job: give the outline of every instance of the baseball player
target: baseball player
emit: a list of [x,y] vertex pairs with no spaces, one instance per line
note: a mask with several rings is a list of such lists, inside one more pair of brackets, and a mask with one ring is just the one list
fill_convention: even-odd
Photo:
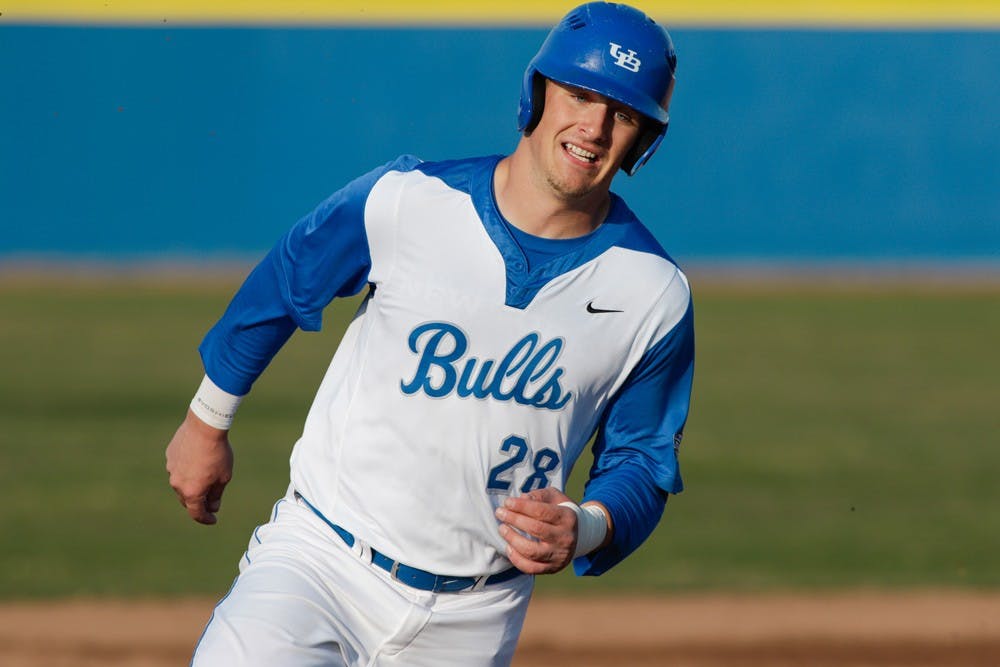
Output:
[[[234,586],[216,608],[195,651],[193,665],[506,665],[511,661],[536,575],[558,572],[572,563],[577,575],[600,575],[627,557],[655,528],[669,495],[683,489],[676,455],[687,416],[693,371],[693,316],[689,285],[683,273],[609,186],[619,169],[632,175],[651,157],[666,133],[676,60],[669,34],[642,13],[624,5],[593,2],[574,9],[554,28],[524,73],[518,117],[521,136],[513,154],[433,163],[404,155],[348,183],[291,228],[252,272],[200,347],[206,375],[166,453],[171,485],[194,521],[213,524],[233,468],[228,432],[239,402],[294,330],[319,331],[324,307],[334,298],[368,291],[330,363],[292,454],[290,487],[264,524],[253,531]],[[595,432],[594,462],[580,505],[561,491],[576,459]]]

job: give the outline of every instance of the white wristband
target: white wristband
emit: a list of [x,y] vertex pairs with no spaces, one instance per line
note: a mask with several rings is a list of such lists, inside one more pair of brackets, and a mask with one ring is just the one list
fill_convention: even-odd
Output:
[[206,374],[190,405],[191,410],[197,417],[210,426],[223,430],[227,430],[231,427],[236,410],[243,398],[229,393],[218,387]]
[[578,535],[574,558],[588,554],[598,548],[604,541],[607,534],[607,514],[599,505],[591,504],[580,506],[570,500],[559,504],[571,509],[577,514],[578,526]]

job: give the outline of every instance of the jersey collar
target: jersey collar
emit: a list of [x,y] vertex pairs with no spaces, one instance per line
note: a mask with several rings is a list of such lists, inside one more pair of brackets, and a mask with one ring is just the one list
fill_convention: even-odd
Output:
[[474,206],[488,235],[502,256],[506,270],[506,289],[505,306],[521,309],[527,308],[541,289],[552,280],[589,262],[617,244],[625,235],[629,224],[636,222],[633,214],[618,196],[611,192],[611,205],[605,221],[592,233],[588,242],[535,267],[529,268],[523,252],[507,228],[497,203],[494,188],[494,175],[497,166],[504,156],[498,155],[486,161],[470,183],[470,192]]

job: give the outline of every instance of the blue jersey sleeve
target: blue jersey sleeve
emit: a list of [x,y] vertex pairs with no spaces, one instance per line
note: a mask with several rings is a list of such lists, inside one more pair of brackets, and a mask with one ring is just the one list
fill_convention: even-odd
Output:
[[360,177],[332,195],[294,225],[278,242],[244,282],[220,320],[206,335],[199,348],[206,373],[217,386],[232,394],[244,395],[295,330],[319,331],[322,324],[322,310],[336,297],[356,294],[366,285],[371,263],[364,217],[366,203],[371,190],[387,171],[412,169],[420,161],[412,156],[403,156]]
[[601,502],[610,512],[614,528],[613,540],[605,547],[574,560],[574,570],[579,575],[600,575],[632,553],[652,532],[662,515],[668,493],[680,493],[683,488],[677,457],[677,451],[687,417],[693,376],[694,358],[693,306],[689,302],[684,315],[667,335],[647,351],[626,382],[605,411],[594,447],[594,461],[583,499]]

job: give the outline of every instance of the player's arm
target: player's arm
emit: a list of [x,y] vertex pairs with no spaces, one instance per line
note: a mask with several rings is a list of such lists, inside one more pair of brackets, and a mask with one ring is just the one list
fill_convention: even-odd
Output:
[[693,313],[685,281],[679,281],[672,292],[668,289],[663,296],[673,310],[674,325],[645,354],[606,409],[599,427],[594,463],[581,506],[575,506],[564,493],[548,488],[505,500],[504,507],[497,509],[501,533],[508,544],[508,557],[520,570],[535,574],[558,572],[572,561],[577,574],[599,575],[626,557],[647,538],[661,518],[668,494],[683,489],[675,451],[687,417],[693,373],[694,346]]
[[[508,543],[507,557],[518,568],[530,574],[556,573],[572,562],[578,575],[599,575],[625,558],[647,538],[660,520],[669,494],[682,490],[674,443],[680,437],[686,417],[693,367],[693,332],[683,320],[673,339],[667,340],[644,360],[605,413],[595,446],[595,459],[582,503],[578,506],[564,494],[550,487],[507,499],[496,515],[501,521],[500,533]],[[676,368],[669,360],[680,359]]]
[[689,299],[683,315],[672,329],[648,351],[605,411],[594,447],[594,461],[584,493],[584,501],[599,501],[610,514],[614,529],[612,537],[604,546],[574,560],[574,570],[581,575],[599,575],[611,568],[633,552],[652,532],[661,518],[669,494],[679,493],[683,488],[677,457],[677,451],[688,413],[693,376],[694,354],[693,310]]
[[[364,211],[367,198],[378,179],[393,167],[415,163],[415,158],[405,157],[362,176],[334,194],[291,228],[249,275],[218,322],[205,337],[199,349],[206,375],[185,419],[166,451],[170,483],[193,519],[202,523],[215,523],[223,489],[232,476],[232,452],[227,434],[238,403],[297,328],[317,332],[322,326],[322,311],[334,297],[356,294],[365,286],[371,262],[365,226]],[[224,413],[226,419],[214,419]]]
[[287,310],[278,288],[280,276],[277,258],[286,236],[251,273],[236,294],[222,317],[205,337],[200,347],[206,374],[192,401],[184,420],[166,448],[166,463],[170,485],[193,520],[205,524],[216,524],[223,491],[232,477],[233,454],[228,434],[239,403],[276,353],[290,337],[297,325]]

